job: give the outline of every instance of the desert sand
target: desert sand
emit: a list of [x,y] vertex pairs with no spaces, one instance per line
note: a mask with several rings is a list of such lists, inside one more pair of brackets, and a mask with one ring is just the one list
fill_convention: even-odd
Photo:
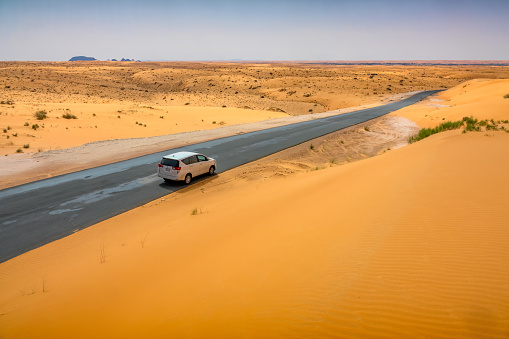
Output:
[[[401,140],[417,129],[407,118],[422,126],[434,126],[456,116],[448,110],[457,107],[475,116],[473,105],[494,102],[477,118],[509,119],[506,103],[507,80],[474,80],[441,93],[439,97],[422,103],[425,110],[408,108],[363,126],[354,126],[344,133],[338,132],[213,177],[195,185],[0,264],[0,338],[36,338],[243,337],[374,337],[503,338],[509,337],[509,193],[509,133],[503,130],[462,133],[461,129],[440,133],[402,148]],[[365,147],[365,140],[380,138],[378,146]],[[381,133],[392,128],[398,133]],[[433,121],[424,115],[433,113]]]
[[[300,63],[276,63],[260,64],[238,63],[170,63],[103,62],[0,62],[0,156],[64,149],[102,140],[159,136],[197,130],[203,130],[289,116],[324,112],[362,105],[378,104],[395,95],[422,90],[448,88],[468,80],[481,77],[498,79],[509,77],[509,67],[483,65],[461,66],[336,65]],[[33,115],[41,110],[47,112],[47,119],[37,120]],[[64,115],[77,117],[75,119],[63,119]]]
[[392,115],[405,117],[414,121],[421,127],[433,127],[445,121],[455,121],[471,116],[480,120],[490,119],[499,120],[505,120],[509,119],[509,98],[504,98],[509,92],[509,79],[501,79],[497,80],[487,79],[474,79],[461,84],[411,106],[392,113]]

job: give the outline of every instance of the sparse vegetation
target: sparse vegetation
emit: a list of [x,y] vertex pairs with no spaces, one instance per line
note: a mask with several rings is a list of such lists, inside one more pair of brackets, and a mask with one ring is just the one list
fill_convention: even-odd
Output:
[[106,260],[105,248],[105,244],[103,243],[99,245],[99,259],[100,263],[104,263]]
[[38,120],[43,120],[49,117],[47,117],[47,112],[43,110],[41,110],[34,113],[34,117]]
[[16,151],[16,153],[23,153],[23,150],[20,148],[19,147]]
[[448,130],[457,129],[461,127],[465,121],[465,117],[464,120],[462,120],[454,122],[445,122],[434,128],[425,128],[421,129],[417,135],[410,137],[409,142],[410,143],[412,143],[421,140],[430,136],[434,134]]
[[37,124],[33,124],[32,127],[32,129],[37,130],[40,126]]
[[28,124],[30,123],[26,122],[25,121],[24,126],[28,127],[30,125]]
[[[450,130],[458,129],[464,126],[462,133],[473,132],[478,132],[482,130],[482,127],[484,127],[486,131],[494,131],[498,130],[498,125],[493,119],[489,120],[483,120],[479,121],[478,119],[471,117],[464,117],[462,120],[451,122],[450,121],[443,123],[438,126],[434,128],[424,128],[420,130],[418,134],[411,137],[408,142],[412,143],[421,140],[434,134],[445,131]],[[502,125],[501,129],[504,129]]]
[[67,119],[77,119],[77,116],[73,114],[67,113],[66,113],[62,115],[62,118]]
[[504,97],[505,98],[509,98],[509,94],[505,94]]
[[365,125],[364,130],[369,132],[370,130],[370,129],[367,125],[366,127]]
[[147,232],[145,236],[140,242],[142,248],[144,248],[144,245],[147,237],[150,232]]
[[27,149],[31,146],[29,144],[25,144],[24,143],[23,148]]
[[310,144],[309,148],[310,150],[314,150],[314,148],[315,148],[313,144]]

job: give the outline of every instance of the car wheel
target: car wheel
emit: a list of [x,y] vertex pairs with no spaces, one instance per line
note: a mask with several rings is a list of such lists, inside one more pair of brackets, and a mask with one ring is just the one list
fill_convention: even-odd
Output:
[[215,172],[215,167],[213,166],[212,165],[209,169],[208,173],[209,175],[213,175]]
[[192,176],[189,172],[185,177],[185,184],[187,184],[187,185],[191,183],[192,179]]

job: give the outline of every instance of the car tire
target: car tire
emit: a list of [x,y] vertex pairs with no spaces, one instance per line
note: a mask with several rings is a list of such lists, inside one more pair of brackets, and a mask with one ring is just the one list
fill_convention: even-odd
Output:
[[215,171],[215,166],[211,166],[209,169],[208,173],[210,176],[214,175]]
[[185,180],[184,181],[186,185],[189,185],[191,183],[192,179],[192,175],[189,173],[185,176]]

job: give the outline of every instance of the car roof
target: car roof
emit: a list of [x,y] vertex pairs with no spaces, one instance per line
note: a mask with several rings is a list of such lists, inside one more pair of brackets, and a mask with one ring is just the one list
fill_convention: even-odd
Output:
[[168,158],[180,160],[188,157],[194,155],[199,155],[199,153],[184,151],[180,151],[182,152],[178,152],[168,155],[167,155],[162,158]]

